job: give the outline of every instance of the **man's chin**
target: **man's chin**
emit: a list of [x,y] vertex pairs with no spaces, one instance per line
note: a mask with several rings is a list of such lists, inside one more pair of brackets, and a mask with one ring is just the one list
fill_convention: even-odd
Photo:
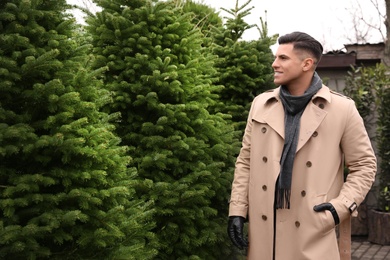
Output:
[[274,84],[277,86],[282,85],[282,82],[278,80],[274,80]]

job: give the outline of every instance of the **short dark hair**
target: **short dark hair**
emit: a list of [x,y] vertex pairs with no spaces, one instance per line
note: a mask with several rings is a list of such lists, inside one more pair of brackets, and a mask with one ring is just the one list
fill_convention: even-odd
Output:
[[317,63],[319,62],[322,56],[323,51],[323,47],[320,42],[315,39],[311,36],[305,33],[301,32],[293,32],[279,37],[278,42],[280,44],[285,44],[292,43],[294,47],[294,49],[299,50],[307,51],[312,54],[315,58]]

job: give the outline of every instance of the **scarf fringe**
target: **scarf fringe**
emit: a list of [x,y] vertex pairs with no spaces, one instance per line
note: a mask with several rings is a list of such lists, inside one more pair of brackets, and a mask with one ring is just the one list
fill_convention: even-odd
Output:
[[290,190],[281,189],[277,191],[276,196],[277,194],[276,203],[276,208],[279,209],[290,209],[290,202],[291,194],[291,190]]

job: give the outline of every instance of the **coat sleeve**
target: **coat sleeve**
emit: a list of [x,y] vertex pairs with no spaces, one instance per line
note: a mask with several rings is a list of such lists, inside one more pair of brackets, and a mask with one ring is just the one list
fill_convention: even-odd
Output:
[[248,195],[250,175],[251,134],[252,130],[252,118],[253,112],[257,98],[256,97],[252,103],[247,122],[242,142],[242,146],[239,154],[236,161],[235,168],[234,177],[233,181],[229,207],[229,216],[241,216],[246,218],[248,213]]
[[345,164],[349,171],[349,172],[338,197],[330,201],[335,208],[341,221],[347,218],[352,213],[353,216],[357,216],[357,211],[355,210],[360,204],[362,202],[369,191],[375,179],[377,164],[376,157],[373,149],[363,121],[353,101],[348,99],[347,116],[344,133],[341,140],[341,148],[344,154]]

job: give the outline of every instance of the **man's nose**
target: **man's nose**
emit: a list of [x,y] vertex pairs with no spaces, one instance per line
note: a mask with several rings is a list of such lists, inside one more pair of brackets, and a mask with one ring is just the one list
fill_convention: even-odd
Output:
[[275,59],[272,64],[272,68],[274,68],[274,69],[278,67],[277,62],[277,60]]

